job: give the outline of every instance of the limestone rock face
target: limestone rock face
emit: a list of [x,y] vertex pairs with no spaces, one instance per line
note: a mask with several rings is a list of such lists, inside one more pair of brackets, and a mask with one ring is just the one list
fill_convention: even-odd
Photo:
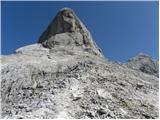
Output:
[[86,51],[92,54],[103,57],[102,56],[101,51],[96,45],[92,39],[92,37],[90,34],[90,33],[79,19],[76,15],[72,9],[68,8],[62,8],[57,14],[53,20],[49,25],[47,28],[40,37],[38,41],[39,44],[40,42],[43,46],[51,49],[56,48],[62,47],[66,47],[66,49],[76,47],[81,50],[84,51]]
[[159,66],[158,61],[154,60],[149,56],[145,54],[141,53],[140,54],[133,58],[129,59],[127,64],[126,65],[131,68],[135,70],[136,70],[146,73],[157,76],[158,78],[159,76]]
[[[104,58],[102,54],[93,43],[92,39],[88,39],[90,45],[94,45],[87,50],[87,46],[82,47],[84,44],[83,34],[80,32],[74,32],[79,30],[79,28],[73,28],[62,20],[64,22],[57,24],[51,24],[52,27],[43,33],[38,43],[30,45],[17,49],[15,54],[4,56],[6,55],[1,56],[1,118],[29,118],[51,118],[49,119],[58,118],[90,118],[94,119],[105,118],[148,118],[158,118],[158,77],[153,74],[139,70],[139,67],[133,70],[132,65],[134,66],[138,64],[122,64],[114,62]],[[151,58],[148,61],[148,57],[143,57],[143,61],[150,62]],[[76,39],[80,45],[75,44]],[[147,67],[147,71],[152,67],[149,65],[149,69]],[[137,59],[136,63],[140,61],[142,60]],[[66,22],[70,21],[66,17]],[[62,10],[57,14],[63,13]],[[46,37],[50,34],[53,34],[49,37]],[[62,16],[57,18],[55,19],[60,19]],[[89,33],[87,38],[90,38]],[[62,30],[60,27],[58,25],[62,26]],[[73,13],[71,16],[75,16]],[[57,28],[53,27],[57,25]]]

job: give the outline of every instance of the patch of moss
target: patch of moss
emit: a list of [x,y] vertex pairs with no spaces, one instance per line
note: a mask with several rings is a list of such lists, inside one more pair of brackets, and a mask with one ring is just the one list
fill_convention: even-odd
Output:
[[134,106],[134,104],[130,101],[125,100],[121,98],[119,101],[119,105],[123,107],[128,109],[132,109]]

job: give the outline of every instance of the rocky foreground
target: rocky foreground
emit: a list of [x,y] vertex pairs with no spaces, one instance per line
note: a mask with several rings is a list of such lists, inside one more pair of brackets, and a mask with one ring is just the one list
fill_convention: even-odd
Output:
[[58,12],[55,18],[41,36],[37,43],[17,49],[15,54],[5,56],[1,56],[1,113],[1,118],[77,118],[90,118],[94,119],[99,118],[148,118],[146,119],[154,118],[158,118],[158,82],[159,76],[158,61],[153,60],[151,57],[142,53],[123,64],[108,60],[103,55],[101,51],[97,46],[86,28],[71,9],[65,8]]

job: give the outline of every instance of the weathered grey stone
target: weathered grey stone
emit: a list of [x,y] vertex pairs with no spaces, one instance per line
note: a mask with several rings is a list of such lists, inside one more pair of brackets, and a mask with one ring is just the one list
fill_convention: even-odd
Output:
[[[94,119],[105,118],[148,118],[158,118],[158,88],[159,90],[158,81],[158,77],[148,72],[145,73],[138,69],[134,69],[131,67],[138,64],[130,64],[130,66],[114,62],[104,58],[101,52],[97,56],[97,48],[84,46],[82,34],[79,32],[72,32],[76,29],[71,28],[71,32],[66,32],[58,33],[52,30],[43,34],[47,37],[47,33],[51,32],[55,33],[50,37],[46,39],[49,41],[40,41],[40,43],[27,46],[17,49],[15,54],[3,56],[1,56],[1,118],[44,118],[48,119],[59,118],[90,118]],[[143,57],[143,61],[149,64],[149,71],[152,65],[148,57]],[[136,63],[141,62],[141,59],[136,59]],[[65,31],[68,27],[65,27]]]
[[63,8],[63,9],[59,11],[53,20],[49,25],[47,28],[40,37],[38,41],[39,44],[40,42],[43,46],[51,49],[57,47],[65,46],[70,48],[71,47],[76,47],[79,49],[80,47],[83,51],[84,49],[88,52],[95,55],[103,57],[103,56],[100,49],[96,46],[95,42],[94,42],[90,33],[79,19],[75,14],[72,9],[68,8]]
[[154,60],[148,55],[141,53],[139,54],[135,57],[131,59],[130,58],[126,64],[128,67],[133,69],[136,70],[149,74],[154,75],[158,77],[159,77],[159,65],[158,61]]

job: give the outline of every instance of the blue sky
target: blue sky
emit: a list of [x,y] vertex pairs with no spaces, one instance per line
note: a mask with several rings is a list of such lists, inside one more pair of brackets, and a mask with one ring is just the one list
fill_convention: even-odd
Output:
[[110,59],[116,61],[124,62],[141,52],[145,53],[151,56],[155,59],[158,59],[158,43],[159,39],[158,16],[158,2],[135,2],[92,2],[55,2],[26,2],[23,1],[19,2],[2,2],[1,11],[2,9],[1,30],[2,28],[1,39],[1,49],[1,54],[5,55],[14,53],[15,49],[27,45],[31,44],[36,43],[38,39],[41,34],[46,28],[50,22],[56,14],[58,10],[64,7],[69,7],[73,9],[82,21],[90,31],[93,37],[97,44],[102,50],[105,56]]

